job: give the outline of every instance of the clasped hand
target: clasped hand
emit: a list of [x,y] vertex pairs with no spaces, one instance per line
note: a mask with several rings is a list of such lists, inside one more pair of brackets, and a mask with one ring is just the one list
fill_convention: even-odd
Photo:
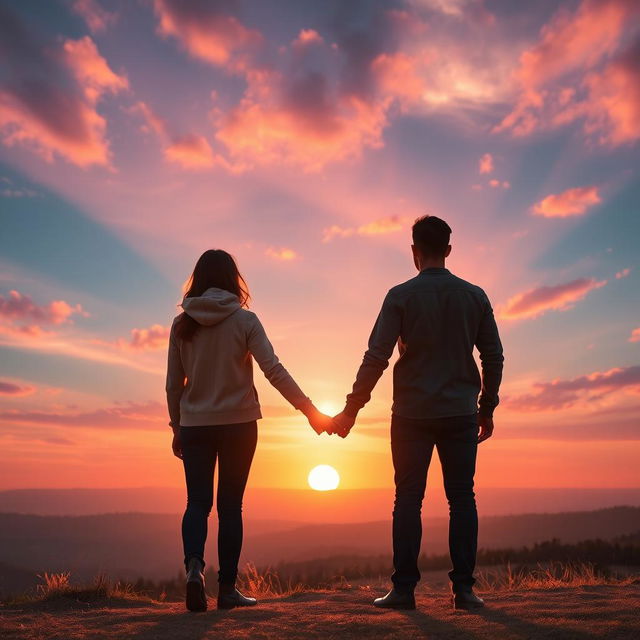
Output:
[[336,434],[343,438],[346,438],[354,424],[355,418],[347,415],[343,412],[331,417],[321,412],[312,404],[305,413],[310,425],[319,436],[324,432],[330,435]]

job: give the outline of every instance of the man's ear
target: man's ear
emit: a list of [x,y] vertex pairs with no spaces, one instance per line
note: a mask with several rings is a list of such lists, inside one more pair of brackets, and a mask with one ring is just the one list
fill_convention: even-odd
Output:
[[416,268],[416,269],[420,270],[420,255],[419,251],[416,246],[412,244],[411,247],[413,258],[414,264]]
[[451,252],[452,246],[450,245],[448,245],[444,255],[445,257],[445,258],[449,256]]

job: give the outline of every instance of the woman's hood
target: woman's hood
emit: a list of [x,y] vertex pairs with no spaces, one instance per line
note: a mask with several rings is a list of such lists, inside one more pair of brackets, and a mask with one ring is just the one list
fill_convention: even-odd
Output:
[[202,325],[209,326],[218,324],[242,307],[237,296],[225,290],[211,287],[205,291],[202,296],[185,298],[181,305],[185,313]]

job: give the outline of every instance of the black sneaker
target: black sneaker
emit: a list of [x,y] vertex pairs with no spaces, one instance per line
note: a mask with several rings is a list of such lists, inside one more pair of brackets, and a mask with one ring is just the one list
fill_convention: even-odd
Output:
[[393,587],[385,596],[375,599],[373,605],[379,608],[385,608],[411,610],[416,609],[415,598],[413,591],[405,592],[399,592]]
[[207,611],[207,600],[205,590],[205,584],[203,571],[204,567],[204,563],[197,557],[192,557],[188,563],[187,572],[186,595],[186,606],[189,611],[196,612]]

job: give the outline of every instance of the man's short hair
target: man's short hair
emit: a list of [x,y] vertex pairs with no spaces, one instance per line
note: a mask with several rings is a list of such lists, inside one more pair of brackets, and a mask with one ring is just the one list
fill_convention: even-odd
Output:
[[445,221],[435,216],[430,215],[426,215],[417,219],[412,228],[412,233],[413,243],[425,257],[443,257],[450,242],[451,229]]

